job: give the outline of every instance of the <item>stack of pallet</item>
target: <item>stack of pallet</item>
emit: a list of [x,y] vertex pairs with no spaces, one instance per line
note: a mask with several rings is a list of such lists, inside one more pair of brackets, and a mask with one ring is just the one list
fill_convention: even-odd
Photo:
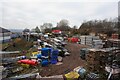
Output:
[[92,45],[92,36],[80,36],[81,42],[81,44],[90,45]]
[[105,63],[107,58],[108,52],[104,51],[106,50],[98,49],[89,49],[89,53],[87,54],[86,55],[86,62],[87,60],[86,69],[87,67],[88,71],[93,72],[99,72],[103,71],[105,67]]
[[93,40],[93,47],[98,49],[103,48],[103,44],[105,43],[101,42],[103,41],[99,39],[97,40]]
[[100,45],[100,48],[102,44],[102,40],[100,40],[99,36],[80,36],[81,41],[81,45],[82,44],[90,46],[95,45],[92,47],[99,47]]

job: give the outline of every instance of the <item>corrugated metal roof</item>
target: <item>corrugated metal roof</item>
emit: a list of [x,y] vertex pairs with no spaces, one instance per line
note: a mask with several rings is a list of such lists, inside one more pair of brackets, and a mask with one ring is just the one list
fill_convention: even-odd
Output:
[[10,31],[1,27],[0,28],[0,33],[10,32]]

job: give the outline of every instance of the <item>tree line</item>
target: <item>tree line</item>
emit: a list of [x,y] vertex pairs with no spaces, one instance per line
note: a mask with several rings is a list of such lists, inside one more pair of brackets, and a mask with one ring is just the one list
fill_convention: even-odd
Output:
[[36,26],[37,27],[31,30],[31,31],[39,33],[40,32],[47,33],[52,31],[53,30],[58,29],[62,31],[66,31],[71,33],[72,34],[76,34],[87,35],[92,32],[97,34],[98,33],[102,33],[106,34],[110,36],[112,33],[116,33],[120,34],[120,17],[113,19],[111,19],[107,20],[109,19],[99,20],[92,20],[83,22],[81,26],[79,26],[78,30],[76,25],[75,24],[72,28],[71,26],[70,28],[69,21],[65,19],[63,19],[59,22],[58,22],[56,27],[53,27],[52,23],[43,23],[45,24],[38,26],[40,27]]
[[103,19],[105,20],[99,20],[89,21],[85,22],[80,26],[79,31],[81,34],[88,34],[92,32],[97,33],[95,34],[99,33],[103,33],[108,35],[109,36],[113,33],[118,33],[118,21]]

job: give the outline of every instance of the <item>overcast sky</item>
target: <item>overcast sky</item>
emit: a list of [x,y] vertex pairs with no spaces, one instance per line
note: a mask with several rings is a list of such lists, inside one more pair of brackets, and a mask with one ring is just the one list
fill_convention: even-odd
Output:
[[67,19],[69,22],[69,24],[71,27],[75,25],[79,27],[82,23],[82,22],[90,20],[110,18],[114,18],[118,16],[118,2],[119,0],[100,0],[96,1],[94,0],[90,2],[91,1],[87,0],[89,1],[85,0],[80,1],[76,0],[63,1],[57,0],[59,1],[52,0],[51,2],[48,0],[41,1],[35,0],[9,0],[5,1],[1,1],[0,4],[0,24],[2,27],[10,29],[20,29],[29,28],[31,29],[36,27],[34,26],[39,26],[46,22],[48,23],[52,23],[54,27],[59,21],[63,19]]

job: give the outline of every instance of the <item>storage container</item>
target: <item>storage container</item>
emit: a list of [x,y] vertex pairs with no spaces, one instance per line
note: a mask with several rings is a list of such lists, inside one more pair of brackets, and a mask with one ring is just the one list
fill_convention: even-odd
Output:
[[21,59],[26,59],[26,56],[21,56]]
[[73,72],[72,70],[72,72],[65,74],[65,80],[78,80],[79,76],[80,75],[76,72]]
[[119,35],[117,34],[112,34],[112,39],[118,39],[119,37]]
[[18,63],[20,63],[32,65],[37,65],[38,64],[37,61],[33,60],[26,59],[24,60],[19,60]]
[[53,50],[51,55],[58,55],[59,51],[58,53],[58,50]]
[[56,59],[57,59],[59,51],[58,53],[58,50],[53,50],[51,54],[51,59],[55,58]]
[[83,48],[81,49],[80,50],[80,56],[84,61],[85,59],[85,57],[88,52],[89,52],[88,48]]
[[57,63],[58,55],[58,50],[53,50],[51,56],[51,61],[50,59],[51,63],[52,64],[56,64]]
[[47,48],[42,48],[41,51],[42,56],[48,56],[49,52],[49,49]]
[[49,60],[51,61],[51,64],[56,64],[57,62],[57,60],[53,59]]
[[81,78],[85,78],[86,73],[87,73],[85,69],[84,68],[80,68],[78,72],[78,74],[79,74]]
[[86,78],[86,80],[100,80],[99,75],[94,73],[89,73]]
[[30,65],[28,64],[23,64],[22,62],[21,66],[25,68],[29,68]]
[[43,60],[41,63],[42,66],[48,66],[49,63],[48,60]]
[[39,53],[37,52],[33,52],[32,55],[35,56]]
[[37,54],[37,58],[40,59],[41,59],[42,54],[41,56],[41,54]]
[[74,43],[78,42],[79,39],[75,37],[71,38],[68,38],[68,42],[73,42]]

